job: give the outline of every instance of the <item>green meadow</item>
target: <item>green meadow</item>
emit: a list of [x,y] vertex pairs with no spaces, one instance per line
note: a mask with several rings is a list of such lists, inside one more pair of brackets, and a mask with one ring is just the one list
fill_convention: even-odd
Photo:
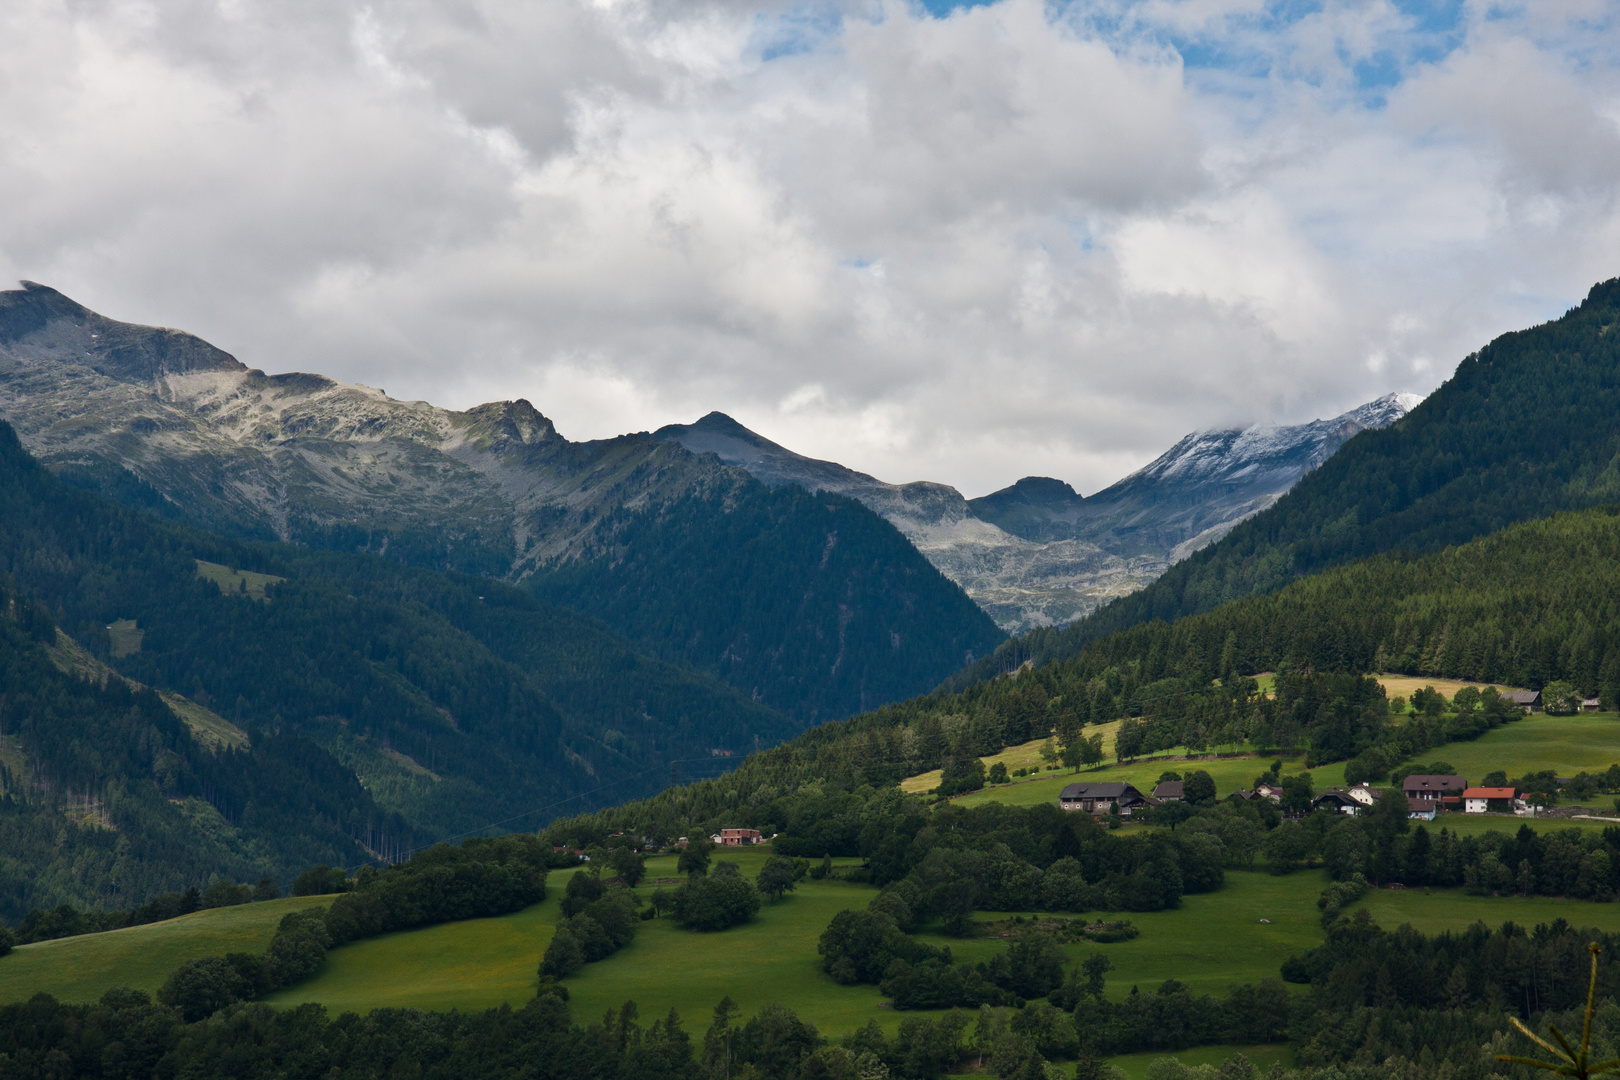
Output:
[[[1173,771],[1183,776],[1196,769],[1210,773],[1220,798],[1234,791],[1251,787],[1256,777],[1267,770],[1276,757],[1244,757],[1211,760],[1181,761],[1160,758],[1139,760],[1125,765],[1108,765],[1079,771],[1065,770],[1032,779],[1018,779],[1006,785],[993,786],[953,799],[960,805],[970,806],[993,801],[1017,805],[1034,805],[1044,802],[1056,803],[1063,787],[1076,782],[1125,781],[1148,795],[1164,772]],[[1302,761],[1297,758],[1283,758],[1285,774],[1309,770],[1318,791],[1344,783],[1344,762],[1338,762],[1310,770],[1301,769]]]
[[[731,996],[747,1014],[776,999],[832,1036],[874,1020],[891,1032],[902,1017],[884,1003],[877,987],[839,987],[821,972],[815,943],[838,910],[864,907],[875,893],[872,887],[838,880],[805,881],[779,903],[766,902],[752,924],[713,935],[690,933],[667,919],[645,921],[632,945],[565,980],[576,1015],[586,1019],[634,999],[645,1017],[677,1010],[691,1026],[702,1026],[721,997]],[[270,999],[277,1006],[319,1001],[335,1012],[393,1006],[466,1010],[521,1003],[533,995],[537,966],[559,917],[559,900],[571,870],[552,873],[549,900],[509,916],[444,925],[367,940],[334,950],[317,976]],[[1223,994],[1230,985],[1275,976],[1283,960],[1321,941],[1316,898],[1328,879],[1319,869],[1278,877],[1260,871],[1229,871],[1222,891],[1186,897],[1176,911],[1124,915],[1142,931],[1132,942],[1068,947],[1073,960],[1101,951],[1113,961],[1108,993],[1117,997],[1176,978],[1200,993]],[[41,989],[72,1001],[92,1000],[114,984],[153,990],[185,959],[235,950],[263,951],[283,913],[327,902],[327,898],[299,898],[218,909],[143,927],[24,946],[0,961],[0,1002],[22,1000]],[[1489,733],[1475,742],[1447,745],[1422,757],[1448,761],[1473,779],[1496,767],[1514,774],[1548,767],[1562,774],[1607,767],[1620,749],[1620,724],[1613,715],[1591,714],[1572,717],[1532,717]],[[1386,928],[1408,923],[1426,932],[1463,929],[1476,921],[1533,924],[1563,917],[1573,924],[1620,932],[1620,905],[1563,900],[1471,897],[1454,890],[1374,890],[1359,904]],[[1222,794],[1249,785],[1269,760],[1244,758],[1193,762],[1146,761],[1087,770],[1078,778],[1126,780],[1147,791],[1164,769],[1206,768]],[[966,795],[961,803],[1051,801],[1077,775],[1066,771]],[[1491,830],[1601,828],[1608,823],[1449,814],[1438,824],[1469,835]],[[968,961],[986,960],[1006,946],[994,936],[955,941],[933,933],[924,937]],[[640,897],[676,875],[673,857],[652,858]],[[765,848],[717,852],[754,875],[770,853]],[[1177,1055],[1189,1063],[1219,1062],[1232,1048],[1214,1048]],[[1155,1055],[1133,1055],[1116,1060],[1129,1077],[1138,1077]],[[1313,770],[1318,789],[1342,782],[1342,765]],[[1283,1052],[1280,1048],[1242,1048],[1263,1067]],[[982,922],[1010,916],[981,912]]]
[[[1452,743],[1418,755],[1417,762],[1440,760],[1449,764],[1476,785],[1489,771],[1504,770],[1510,778],[1549,769],[1560,775],[1607,770],[1610,764],[1620,763],[1620,716],[1612,712],[1556,716],[1533,714],[1490,731],[1471,742]],[[1612,797],[1594,800],[1612,806]]]
[[110,988],[122,985],[155,992],[170,972],[189,959],[234,951],[264,952],[283,914],[331,902],[328,896],[284,899],[210,910],[142,926],[21,946],[0,960],[0,1003],[25,1000],[41,989],[67,1001],[93,1001]]

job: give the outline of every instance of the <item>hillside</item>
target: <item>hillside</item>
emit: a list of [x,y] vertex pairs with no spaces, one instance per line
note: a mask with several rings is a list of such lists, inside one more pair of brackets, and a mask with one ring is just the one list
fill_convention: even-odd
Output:
[[[1313,766],[1332,766],[1335,784],[1352,768],[1362,780],[1453,741],[1474,739],[1517,712],[1478,706],[1463,719],[1391,718],[1385,693],[1374,680],[1349,673],[1377,670],[1523,686],[1565,679],[1582,693],[1620,701],[1620,512],[1599,508],[1523,524],[1458,547],[1420,556],[1388,554],[1306,578],[1273,595],[1249,598],[1169,624],[1155,621],[1089,644],[1073,656],[952,691],[946,689],[808,732],[785,745],[754,755],[728,776],[592,816],[590,828],[669,825],[728,814],[782,827],[755,807],[758,796],[817,781],[850,791],[866,782],[880,786],[981,757],[1054,734],[1057,747],[1074,746],[1077,764],[1083,741],[1107,735],[1099,751],[1131,757],[1180,748],[1177,752],[1291,750]],[[1268,694],[1248,674],[1277,670]]]
[[1481,536],[1513,523],[1620,500],[1620,339],[1609,331],[1620,316],[1620,278],[1593,286],[1586,300],[1558,320],[1500,337],[1460,363],[1454,375],[1399,423],[1352,440],[1271,507],[1173,568],[1147,589],[1111,604],[1062,632],[1036,632],[1005,647],[999,660],[983,663],[963,679],[977,678],[1030,658],[1040,662],[1076,652],[1084,643],[1152,619],[1174,620],[1244,596],[1274,591],[1305,574],[1387,551],[1429,552]]
[[[789,737],[798,725],[716,680],[646,656],[598,622],[498,582],[413,568],[371,556],[322,553],[288,545],[227,540],[114,505],[64,483],[34,462],[0,424],[0,573],[20,598],[1,621],[8,675],[3,694],[0,827],[11,830],[0,865],[0,910],[12,914],[65,899],[128,906],[155,892],[206,884],[210,874],[282,877],[318,861],[347,866],[514,815],[529,828],[557,812],[643,794],[667,783],[674,764],[687,776],[713,774],[753,748]],[[58,648],[55,622],[77,641]]]
[[1070,621],[1150,583],[1174,561],[1218,538],[1241,520],[1266,507],[1359,431],[1385,426],[1402,417],[1417,399],[1409,395],[1389,395],[1337,417],[1308,424],[1199,432],[1188,435],[1153,463],[1090,498],[1082,498],[1066,482],[1030,476],[1009,488],[971,501],[948,485],[924,481],[893,485],[833,462],[805,457],[762,437],[723,413],[711,413],[688,425],[667,425],[653,435],[744,469],[767,485],[838,493],[858,500],[896,526],[939,571],[957,584],[1005,630],[1013,633]]
[[857,503],[794,489],[772,492],[745,473],[644,434],[572,443],[526,401],[496,402],[460,412],[389,398],[383,391],[304,373],[266,375],[190,334],[113,321],[42,285],[0,293],[0,412],[30,451],[73,482],[119,501],[225,535],[378,555],[412,565],[500,578],[607,621],[649,655],[699,668],[804,723],[839,717],[926,690],[1005,639],[991,621],[893,530]]

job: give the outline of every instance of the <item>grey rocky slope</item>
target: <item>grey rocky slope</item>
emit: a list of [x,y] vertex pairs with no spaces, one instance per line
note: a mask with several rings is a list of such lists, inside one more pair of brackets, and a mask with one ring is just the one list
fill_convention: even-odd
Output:
[[[858,505],[813,514],[737,469],[644,434],[572,443],[525,400],[491,403],[460,413],[311,374],[266,375],[188,333],[114,322],[45,287],[26,282],[21,290],[0,292],[0,410],[31,453],[79,483],[220,533],[382,554],[415,564],[528,582],[550,599],[598,614],[654,654],[706,670],[807,722],[828,719],[924,691],[1002,638],[990,620],[900,537]],[[736,615],[759,580],[804,600],[795,608],[742,626]],[[708,575],[701,589],[683,559],[700,550]],[[609,602],[623,594],[645,598],[632,610]],[[724,571],[732,563],[750,568],[754,583]],[[854,641],[890,643],[852,655]],[[929,611],[928,625],[907,615]]]
[[858,499],[893,522],[940,571],[956,582],[1007,631],[1015,633],[1038,626],[1065,623],[1155,580],[1169,565],[1223,535],[1241,521],[1267,507],[1358,432],[1394,423],[1417,402],[1416,396],[1390,394],[1335,418],[1290,426],[1261,426],[1191,433],[1149,465],[1087,499],[1061,480],[1033,476],[983,498],[967,500],[951,486],[928,482],[890,484],[838,464],[801,456],[756,434],[722,413],[711,413],[691,425],[669,425],[653,434],[745,469],[766,483],[837,492]]

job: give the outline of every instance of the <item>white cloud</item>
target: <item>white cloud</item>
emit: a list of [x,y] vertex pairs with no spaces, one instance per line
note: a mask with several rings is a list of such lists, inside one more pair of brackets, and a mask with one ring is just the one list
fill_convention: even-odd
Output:
[[190,328],[266,370],[311,369],[454,405],[526,395],[570,437],[604,437],[722,409],[785,444],[896,480],[940,479],[977,494],[1034,472],[1098,489],[1197,426],[1326,416],[1391,389],[1428,390],[1490,335],[1559,313],[1593,281],[1620,273],[1620,46],[1611,9],[1597,0],[1465,6],[1455,25],[1424,25],[1385,0],[1334,0],[1299,18],[1261,0],[1006,0],[936,18],[900,1],[630,0],[324,2],[17,0],[0,8],[0,273],[46,281],[112,316]]

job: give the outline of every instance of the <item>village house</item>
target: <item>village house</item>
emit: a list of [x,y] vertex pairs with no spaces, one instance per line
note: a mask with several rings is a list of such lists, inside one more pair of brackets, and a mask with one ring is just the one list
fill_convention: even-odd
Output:
[[1409,818],[1427,821],[1435,821],[1442,805],[1440,797],[1424,797],[1420,796],[1408,799]]
[[718,833],[711,837],[713,842],[722,846],[741,846],[762,843],[762,835],[758,829],[724,828]]
[[1117,807],[1121,816],[1130,816],[1135,809],[1149,804],[1150,800],[1131,785],[1123,782],[1093,782],[1071,784],[1062,789],[1059,797],[1060,805],[1065,811],[1082,811],[1098,815],[1110,814]]
[[1353,796],[1350,792],[1342,788],[1331,788],[1317,796],[1312,804],[1313,809],[1327,808],[1336,812],[1355,816],[1367,805]]
[[1542,711],[1542,694],[1538,691],[1510,691],[1502,695],[1522,709],[1525,713],[1536,713]]
[[1184,800],[1184,781],[1160,781],[1153,790],[1152,797],[1162,802],[1178,802]]
[[1437,799],[1448,794],[1455,794],[1467,788],[1468,784],[1466,778],[1458,775],[1414,774],[1405,777],[1402,782],[1402,789],[1408,800],[1421,799]]
[[1474,787],[1466,789],[1463,793],[1464,811],[1471,814],[1492,811],[1504,812],[1516,809],[1516,789],[1509,787]]
[[1382,792],[1371,788],[1367,783],[1363,782],[1346,790],[1346,794],[1364,808],[1371,807],[1382,794]]

